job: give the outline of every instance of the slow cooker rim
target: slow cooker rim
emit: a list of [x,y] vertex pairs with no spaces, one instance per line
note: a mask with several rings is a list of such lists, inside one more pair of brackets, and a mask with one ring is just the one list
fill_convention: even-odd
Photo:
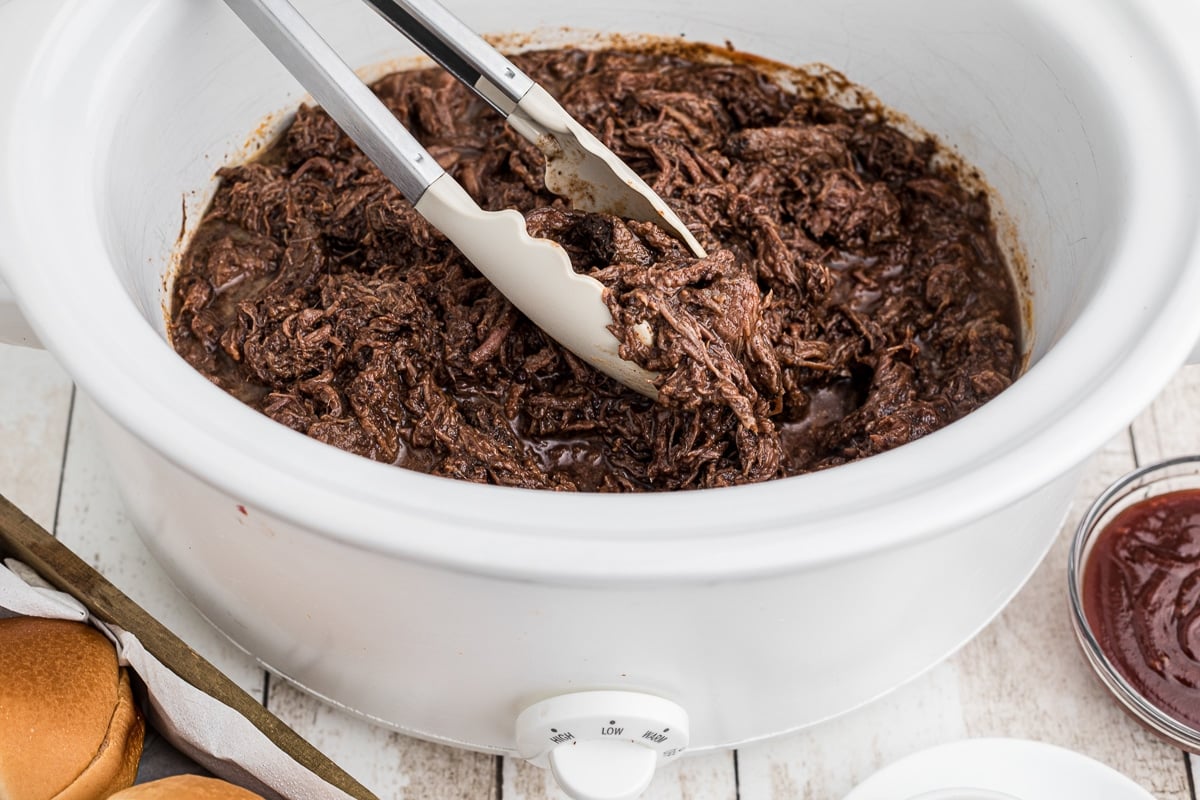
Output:
[[[932,452],[932,444],[964,439],[969,428],[982,426],[986,407],[948,428],[890,453],[814,475],[791,478],[759,485],[705,491],[703,497],[687,496],[691,503],[680,504],[677,495],[657,494],[619,497],[587,495],[562,497],[538,491],[508,489],[453,482],[455,499],[461,493],[468,502],[476,499],[505,506],[509,530],[490,531],[485,535],[491,545],[485,549],[493,556],[502,548],[495,537],[509,537],[515,541],[551,549],[580,542],[574,535],[556,540],[549,531],[539,537],[520,536],[514,532],[525,523],[523,519],[548,503],[576,516],[603,511],[618,503],[634,510],[626,513],[655,515],[662,512],[661,506],[689,505],[690,519],[710,525],[715,505],[736,498],[751,509],[751,522],[760,521],[773,531],[802,524],[819,524],[819,519],[781,519],[775,512],[763,513],[771,504],[765,501],[785,494],[802,480],[814,485],[831,480],[828,476],[835,475],[841,483],[859,480],[868,483],[901,453],[912,453],[919,448]],[[457,569],[477,570],[491,574],[508,570],[515,574],[541,574],[549,571],[556,579],[619,580],[685,576],[698,578],[729,577],[736,571],[727,564],[705,566],[685,560],[633,568],[614,575],[585,567],[574,572],[557,558],[548,570],[537,569],[549,562],[543,550],[538,563],[501,565],[480,563],[478,559],[447,551],[453,548],[431,548],[427,545],[440,537],[428,537],[415,546],[401,547],[396,541],[385,545],[378,536],[372,540],[345,534],[335,518],[353,517],[349,508],[336,514],[297,514],[294,509],[295,496],[275,485],[249,494],[243,490],[257,481],[240,466],[244,455],[194,420],[190,420],[203,435],[196,442],[206,438],[238,456],[218,466],[206,458],[201,479],[231,495],[257,494],[265,500],[254,502],[257,507],[306,527],[316,527],[328,536],[400,557],[411,558]],[[173,431],[155,423],[159,416],[126,410],[114,382],[95,379],[92,374],[93,358],[104,358],[98,341],[88,338],[86,351],[71,344],[71,325],[77,320],[74,315],[63,316],[52,313],[53,302],[48,295],[55,288],[47,283],[44,295],[33,289],[35,299],[23,298],[22,302],[31,312],[32,321],[43,339],[104,411],[144,442],[155,441],[154,448],[180,466],[195,474],[196,452],[208,456],[206,447],[189,454],[177,427]],[[1151,400],[1156,391],[1145,387],[1161,385],[1191,347],[1180,340],[1176,318],[1184,319],[1183,328],[1200,335],[1200,324],[1188,325],[1181,298],[1200,298],[1200,281],[1194,279],[1168,301],[1165,308],[1173,313],[1162,313],[1148,332],[1132,349],[1157,354],[1157,358],[1134,359],[1129,354],[1121,365],[1133,360],[1142,368],[1125,370],[1144,380],[1137,381],[1141,392],[1126,392],[1121,395],[1125,402],[1111,404],[1107,420],[1126,419]],[[898,545],[924,535],[933,535],[966,519],[980,516],[980,506],[964,508],[952,513],[945,506],[938,512],[908,523],[906,529],[896,531],[884,541],[867,536],[859,529],[844,536],[840,546],[819,555],[810,553],[798,558],[794,552],[784,561],[772,560],[753,569],[743,567],[743,571],[761,574],[834,559],[849,557],[862,549],[877,549],[881,546]],[[990,495],[984,511],[993,510],[1033,491],[1087,455],[1099,443],[1087,444],[1096,437],[1078,437],[1062,422],[1056,426],[1052,424],[1064,446],[1057,449],[1055,459],[1033,460],[1035,466],[1019,473],[1023,479],[1006,484],[1008,491]],[[397,470],[337,451],[280,427],[276,434],[297,437],[293,447],[315,453],[315,448],[349,474],[370,469],[388,470],[388,481],[400,486],[411,484],[415,491],[440,495],[448,480]],[[159,337],[149,332],[126,295],[121,295],[141,326],[141,333],[129,338],[128,345],[144,355],[170,350]],[[1014,459],[1032,445],[1022,440],[975,475],[986,475],[1000,471],[998,465]],[[677,547],[683,542],[712,542],[729,536],[723,535],[688,535],[678,539],[658,539],[659,544]],[[958,464],[939,466],[939,471],[919,474],[920,479],[926,483],[957,472]],[[905,480],[891,486],[890,496],[903,495],[914,483],[906,473]],[[1102,377],[1104,386],[1131,377],[1114,368]],[[611,539],[598,543],[609,548],[622,545],[631,550],[640,550],[633,541]],[[465,522],[464,528],[473,528],[481,522],[478,516],[462,517],[464,509],[459,508],[452,514]],[[256,413],[239,405],[235,413],[251,415],[264,430],[269,423]],[[187,386],[188,392],[199,388],[198,379],[214,393],[219,391],[191,372],[193,379]],[[13,282],[25,287],[35,284],[38,277],[22,276]],[[401,516],[412,510],[407,508],[381,509],[385,515]],[[171,412],[170,404],[157,397],[150,397],[161,411]],[[744,533],[738,535],[739,544],[748,545],[752,537]],[[377,503],[374,508],[362,507],[363,512],[381,512]],[[763,549],[762,555],[778,556],[780,552]],[[1109,427],[1115,428],[1125,423],[1114,421]],[[352,504],[362,505],[361,499],[355,498]],[[116,282],[115,276],[107,272],[107,277]]]

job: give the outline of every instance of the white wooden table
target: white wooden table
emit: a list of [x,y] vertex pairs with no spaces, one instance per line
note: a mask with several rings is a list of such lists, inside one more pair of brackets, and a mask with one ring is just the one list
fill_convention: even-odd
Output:
[[[696,756],[661,771],[645,796],[650,799],[838,800],[874,771],[905,755],[942,742],[981,736],[1019,737],[1057,744],[1103,761],[1145,786],[1158,800],[1199,800],[1194,783],[1200,761],[1154,739],[1124,715],[1092,676],[1077,649],[1068,617],[1065,589],[1066,540],[1083,508],[1105,485],[1134,466],[1177,454],[1200,452],[1200,367],[1185,367],[1150,408],[1092,458],[1073,511],[1049,556],[1007,610],[951,659],[881,700],[813,730],[729,752]],[[327,707],[266,674],[207,625],[176,592],[143,547],[122,511],[85,409],[68,378],[48,354],[0,345],[0,491],[95,567],[384,800],[455,798],[526,800],[562,797],[544,771],[520,762],[425,743],[383,730]]]

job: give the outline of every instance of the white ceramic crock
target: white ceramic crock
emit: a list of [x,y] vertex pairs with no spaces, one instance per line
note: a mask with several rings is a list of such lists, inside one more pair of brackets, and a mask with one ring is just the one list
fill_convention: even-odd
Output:
[[[725,747],[805,726],[860,705],[920,673],[962,644],[1003,606],[1039,561],[1065,512],[1080,463],[1148,403],[1185,359],[1200,334],[1200,267],[1196,252],[1200,74],[1190,44],[1200,38],[1200,5],[1169,2],[1006,2],[819,0],[545,2],[458,0],[451,8],[482,32],[536,31],[531,44],[589,40],[580,30],[660,34],[733,45],[789,63],[830,63],[957,149],[993,184],[1028,256],[1033,322],[1029,371],[997,399],[958,423],[893,452],[814,475],[725,490],[640,496],[561,495],[472,485],[406,472],[344,454],[278,426],[223,394],[179,360],[163,338],[164,281],[181,236],[192,230],[211,193],[215,168],[242,155],[265,114],[292,109],[303,94],[218,0],[9,0],[0,13],[0,266],[30,324],[102,412],[107,448],[133,521],[180,588],[219,628],[269,666],[311,690],[407,733],[495,753],[514,750],[514,718],[529,703],[580,689],[631,689],[673,699],[690,714],[692,749]],[[371,65],[412,52],[385,24],[349,0],[312,0],[301,5],[354,65]]]

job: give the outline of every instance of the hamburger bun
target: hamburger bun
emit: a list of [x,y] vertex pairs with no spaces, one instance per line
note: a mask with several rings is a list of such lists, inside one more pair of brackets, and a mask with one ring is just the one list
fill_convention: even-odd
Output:
[[83,623],[27,617],[0,619],[0,798],[7,800],[99,800],[133,783],[143,744],[144,721],[132,694],[128,672],[119,666],[114,646],[96,629]]
[[190,775],[179,775],[128,788],[113,795],[108,800],[263,800],[262,796],[221,780]]

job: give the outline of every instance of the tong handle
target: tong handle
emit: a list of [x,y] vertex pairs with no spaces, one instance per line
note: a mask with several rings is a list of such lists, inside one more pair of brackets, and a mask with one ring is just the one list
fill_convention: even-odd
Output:
[[535,84],[530,78],[436,0],[364,0],[417,46],[506,117]]
[[229,6],[380,169],[415,206],[431,183],[445,173],[441,167],[288,0],[225,0]]

